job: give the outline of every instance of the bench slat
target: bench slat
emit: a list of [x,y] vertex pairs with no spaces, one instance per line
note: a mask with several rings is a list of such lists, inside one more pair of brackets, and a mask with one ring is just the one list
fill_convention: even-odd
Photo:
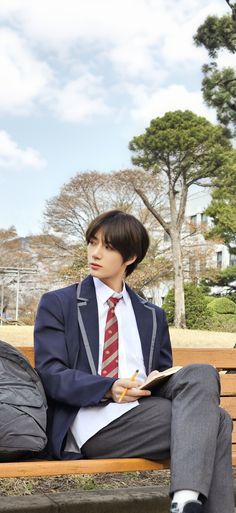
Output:
[[34,363],[34,348],[30,346],[19,346],[15,348],[17,349],[25,355],[23,356],[27,356],[26,357],[34,368],[35,361]]
[[[144,471],[169,469],[169,459],[162,462],[154,462],[150,460],[138,459],[116,459],[64,461],[38,461],[28,462],[0,463],[0,478],[25,477],[38,477],[43,476],[66,475],[90,474],[99,473],[126,472],[129,471]],[[236,444],[234,444],[232,453],[233,465],[236,465]]]
[[65,461],[36,461],[26,462],[0,463],[0,477],[8,478],[11,477],[31,477],[76,474],[107,473],[133,471],[158,470],[169,469],[169,460],[157,462],[140,458],[122,459],[73,460]]
[[[173,348],[174,365],[186,365],[190,363],[206,363],[214,365],[218,368],[226,369],[230,368],[232,369],[236,369],[236,350],[232,348],[223,349],[193,348]],[[30,346],[19,346],[18,348],[29,360],[32,365],[34,365],[34,361],[33,348]]]
[[221,386],[221,396],[235,396],[236,394],[236,374],[220,374]]
[[190,363],[207,363],[215,366],[220,369],[236,369],[236,349],[232,348],[223,349],[191,348],[175,348],[173,351],[174,365],[186,365]]
[[235,467],[236,465],[236,444],[233,444],[232,449],[232,463]]
[[236,419],[236,397],[222,397],[221,400],[221,406],[228,411],[232,418],[235,419]]

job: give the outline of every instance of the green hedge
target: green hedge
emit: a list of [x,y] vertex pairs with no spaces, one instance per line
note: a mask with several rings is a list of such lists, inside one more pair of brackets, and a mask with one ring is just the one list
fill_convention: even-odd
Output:
[[[190,329],[205,329],[213,331],[232,332],[236,332],[236,305],[233,301],[226,297],[217,297],[205,295],[202,287],[198,287],[192,283],[188,283],[184,285],[185,296],[186,326]],[[174,325],[174,289],[172,288],[168,293],[163,304],[163,307],[166,312],[169,325]]]
[[[185,297],[186,325],[188,329],[210,329],[209,325],[210,325],[212,316],[212,312],[207,308],[208,301],[201,288],[192,283],[188,283],[184,285]],[[174,308],[175,304],[174,297],[174,289],[172,288],[168,293],[163,304],[163,307],[166,312],[169,324],[174,324]]]
[[214,314],[210,322],[209,326],[209,330],[214,331],[225,332],[236,333],[236,315],[230,314]]
[[212,315],[219,314],[236,314],[236,304],[231,300],[225,297],[220,297],[222,298],[216,298],[209,302],[207,306],[208,310],[209,310],[214,314]]
[[216,298],[213,296],[205,296],[205,297],[207,304],[208,304],[214,300]]

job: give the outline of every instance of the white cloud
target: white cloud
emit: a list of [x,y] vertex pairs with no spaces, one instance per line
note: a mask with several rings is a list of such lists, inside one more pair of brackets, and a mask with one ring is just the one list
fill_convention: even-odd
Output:
[[159,61],[149,47],[145,39],[137,37],[128,43],[121,44],[114,46],[107,52],[107,56],[115,71],[119,76],[125,79],[127,76],[129,80],[134,80],[142,78],[143,82],[149,81],[154,81],[159,83],[165,79],[169,73],[161,66]]
[[158,116],[164,115],[166,111],[183,110],[190,110],[194,112],[198,115],[207,117],[213,124],[216,120],[214,111],[210,110],[203,104],[201,91],[192,92],[188,91],[185,86],[173,84],[165,88],[161,88],[151,94],[150,94],[148,90],[143,87],[138,87],[135,89],[131,90],[135,107],[132,111],[132,115],[134,119],[146,123],[150,122],[150,120]]
[[1,0],[0,7],[0,19],[7,20],[17,26],[19,31],[23,31],[30,44],[38,45],[46,50],[50,49],[63,59],[72,48],[77,48],[78,44],[85,51],[92,50],[94,63],[99,54],[106,57],[119,71],[128,76],[147,71],[154,76],[154,72],[161,62],[168,67],[168,62],[183,62],[187,59],[199,63],[202,57],[202,50],[194,48],[192,37],[199,24],[203,22],[207,14],[226,12],[221,0],[211,2],[203,0],[184,0],[178,1],[172,0],[98,0],[47,0],[36,2],[30,0]]
[[39,108],[39,104],[46,106],[60,119],[70,122],[79,122],[85,119],[89,116],[101,114],[107,114],[109,110],[105,103],[104,94],[105,89],[102,85],[102,78],[86,72],[86,67],[78,66],[77,71],[81,74],[81,78],[74,80],[68,80],[64,86],[60,85],[64,78],[56,75],[48,64],[38,59],[28,47],[24,39],[15,32],[10,29],[0,29],[0,60],[1,64],[0,73],[0,112],[4,114],[7,112],[14,115],[30,114]]
[[109,107],[106,105],[104,97],[104,87],[102,87],[102,79],[91,74],[85,74],[82,78],[68,82],[61,90],[53,91],[52,103],[52,107],[59,118],[65,121],[76,122],[86,121],[95,115],[107,115],[110,111]]
[[167,13],[165,0],[157,2],[150,0],[111,0],[88,0],[84,3],[84,0],[42,0],[36,3],[29,0],[1,0],[0,9],[0,18],[12,21],[24,30],[29,37],[55,49],[67,45],[73,45],[76,40],[83,40],[88,43],[100,40],[107,41],[125,41],[130,40],[137,35],[145,34],[149,38],[158,37],[157,25],[160,32],[164,32],[163,19]]
[[21,169],[27,167],[34,169],[38,169],[44,167],[46,164],[45,160],[42,158],[38,151],[28,146],[26,149],[21,149],[15,141],[11,137],[7,132],[2,130],[0,133],[0,168],[13,168],[16,170]]
[[0,71],[0,110],[3,112],[10,112],[14,114],[29,112],[34,100],[39,97],[46,88],[52,78],[52,74],[48,65],[34,58],[25,41],[15,32],[9,29],[0,29],[0,60],[1,64]]
[[[128,82],[135,91],[135,111],[133,117],[144,118],[146,105],[148,114],[157,108],[160,93],[165,103],[176,102],[170,95],[167,101],[165,91],[173,94],[174,90],[167,87],[164,92],[164,82],[170,83],[170,78],[176,71],[179,80],[182,72],[182,83],[189,81],[187,74],[200,72],[201,64],[207,60],[205,50],[194,47],[192,36],[207,15],[213,12],[221,14],[225,11],[221,1],[189,0],[124,0],[45,0],[36,3],[30,0],[0,0],[0,21],[7,23],[15,29],[3,29],[0,33],[0,53],[2,80],[0,80],[0,111],[14,113],[29,113],[41,104],[53,112],[60,120],[70,122],[83,122],[94,115],[106,115],[114,111],[109,106],[106,98],[111,97],[114,107],[118,98],[122,97],[122,109],[130,97],[125,97],[126,89],[123,85]],[[180,99],[191,108],[191,98],[200,111],[206,113],[206,108],[202,105],[201,94],[184,90],[176,100],[180,106]],[[157,93],[151,93],[155,88],[159,88]]]

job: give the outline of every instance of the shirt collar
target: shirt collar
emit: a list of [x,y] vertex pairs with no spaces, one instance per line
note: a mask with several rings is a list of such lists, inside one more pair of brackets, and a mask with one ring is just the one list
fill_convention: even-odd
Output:
[[121,298],[122,297],[125,303],[127,303],[129,298],[127,290],[125,285],[125,281],[123,284],[123,290],[119,293],[116,292],[105,284],[102,281],[95,277],[93,277],[96,293],[97,297],[102,304],[105,304],[110,297],[112,296],[117,298]]

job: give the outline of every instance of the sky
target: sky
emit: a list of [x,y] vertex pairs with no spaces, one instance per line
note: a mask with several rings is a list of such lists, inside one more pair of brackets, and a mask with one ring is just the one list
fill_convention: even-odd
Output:
[[[206,49],[194,47],[192,38],[198,27],[209,14],[222,15],[231,11],[224,0],[70,0],[0,0],[0,228],[7,228],[14,225],[21,236],[39,233],[43,227],[43,214],[46,200],[58,195],[63,184],[69,181],[76,173],[91,170],[106,172],[131,167],[131,153],[128,149],[128,143],[134,136],[142,133],[153,118],[164,115],[166,111],[191,109],[195,114],[206,116],[212,123],[216,121],[214,109],[209,110],[203,102],[201,91],[201,67],[208,59]],[[221,63],[232,65],[232,56],[221,54]]]

